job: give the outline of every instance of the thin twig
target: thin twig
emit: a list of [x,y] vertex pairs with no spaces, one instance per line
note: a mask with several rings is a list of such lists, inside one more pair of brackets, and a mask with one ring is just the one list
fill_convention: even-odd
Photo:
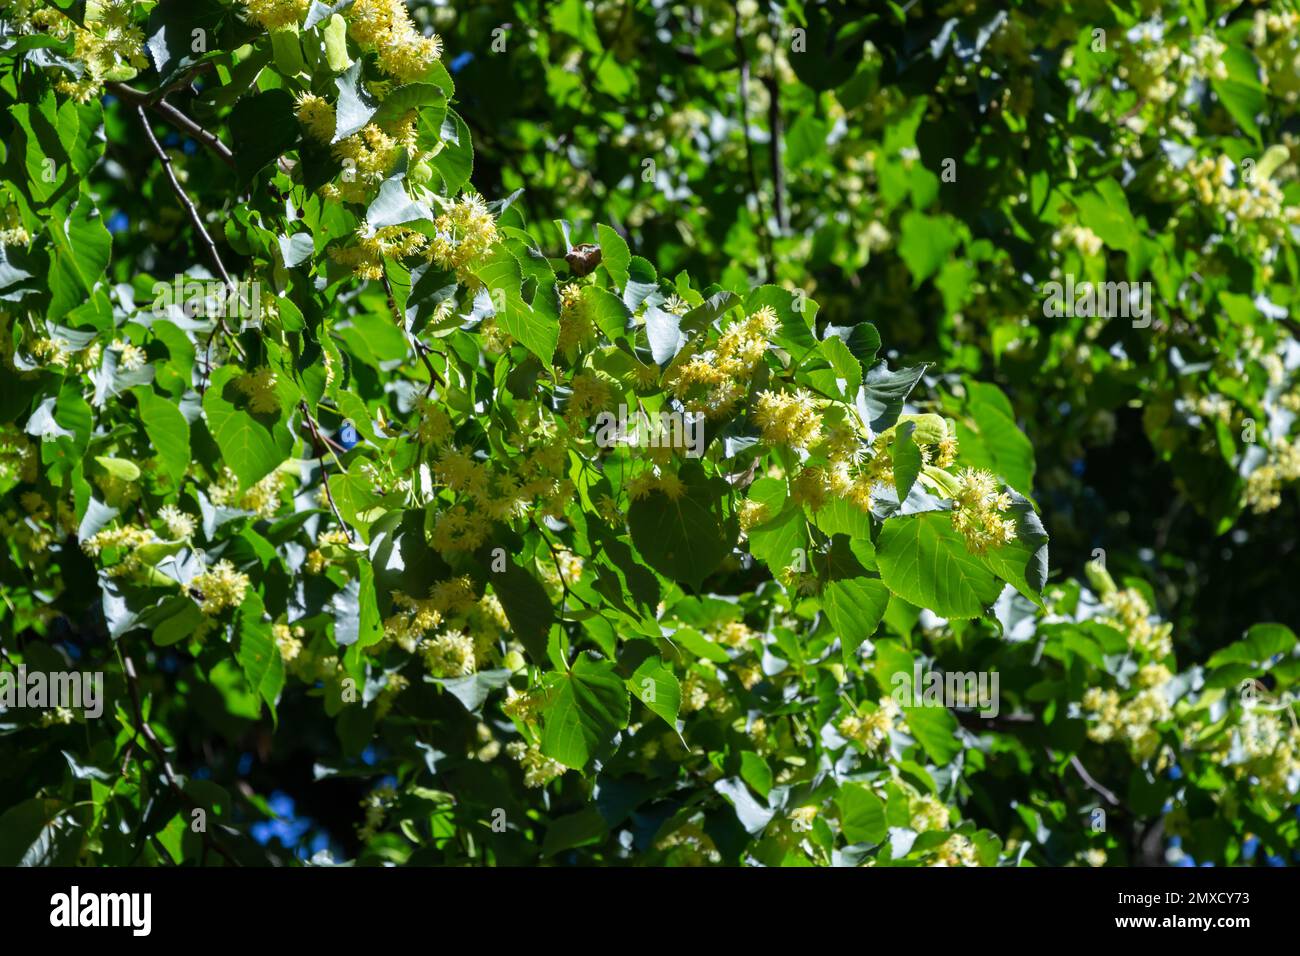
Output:
[[323,456],[326,445],[325,441],[322,437],[305,401],[300,401],[299,406],[314,439],[318,463],[321,470],[322,482],[328,504],[335,518],[345,531],[350,542],[354,542],[354,536],[351,528],[344,520],[334,500],[328,479],[328,470]]
[[751,189],[757,208],[759,223],[758,231],[763,248],[768,281],[775,279],[775,263],[771,238],[768,229],[766,206],[762,197],[754,159],[754,151],[751,137],[748,104],[748,83],[750,75],[750,65],[744,45],[737,2],[733,7],[733,33],[739,69],[739,95],[742,129],[744,135],[747,170]]
[[163,98],[154,96],[119,82],[106,83],[106,89],[126,102],[138,108],[143,106],[153,111],[183,132],[211,150],[227,165],[234,169],[235,161],[233,153],[215,134],[198,123]]
[[215,244],[207,230],[196,207],[177,179],[170,157],[161,146],[153,132],[143,105],[137,105],[136,111],[152,148],[162,164],[173,192],[187,213],[192,223],[198,232],[221,279],[228,287],[233,288],[234,284],[221,259]]
[[1072,755],[1069,762],[1086,785],[1113,806],[1120,806],[1121,802],[1117,796],[1093,778],[1076,755]]
[[763,78],[763,82],[768,92],[769,148],[769,158],[772,171],[774,194],[773,204],[775,221],[779,231],[783,234],[788,226],[784,202],[785,180],[781,145],[783,133],[779,84],[778,78],[773,76]]
[[[186,212],[192,224],[198,232],[212,262],[226,287],[228,293],[238,291],[223,263],[214,241],[208,232],[196,207],[177,179],[171,159],[158,141],[146,114],[144,105],[136,105],[136,112],[152,149],[161,162],[172,191]],[[213,340],[218,332],[224,333],[239,352],[241,359],[246,357],[243,349],[221,316],[206,343],[204,380],[199,391],[204,391],[212,369],[212,356],[211,352]]]
[[[181,802],[194,809],[206,810],[190,797],[179,784],[165,751],[151,727],[144,719],[139,696],[138,678],[132,659],[123,651],[121,655],[133,707],[136,723],[161,766],[168,783]],[[199,832],[204,844],[210,846],[233,866],[242,865],[207,831],[206,827]]]
[[427,370],[430,379],[423,396],[427,399],[431,396],[435,383],[445,387],[445,381],[432,364],[428,357],[428,353],[432,350],[419,339],[414,333],[407,330],[405,322],[397,307],[390,280],[385,271],[382,281],[386,293],[388,305],[396,323],[406,336]]

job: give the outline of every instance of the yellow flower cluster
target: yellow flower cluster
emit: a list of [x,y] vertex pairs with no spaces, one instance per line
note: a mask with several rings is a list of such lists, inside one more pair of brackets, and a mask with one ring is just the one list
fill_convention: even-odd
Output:
[[563,764],[544,755],[539,747],[520,741],[512,741],[506,748],[508,754],[522,766],[525,785],[530,788],[538,788],[543,787],[553,780],[564,774],[567,768]]
[[1082,256],[1089,257],[1098,255],[1102,248],[1102,240],[1089,228],[1073,223],[1066,223],[1055,232],[1052,238],[1052,247],[1059,250],[1072,245]]
[[935,855],[929,865],[936,867],[979,867],[980,863],[977,850],[972,841],[963,834],[953,834],[948,840],[934,851]]
[[[332,146],[332,153],[342,166],[340,181],[323,187],[321,192],[328,198],[337,198],[350,203],[367,204],[381,183],[393,170],[403,152],[414,155],[417,151],[416,116],[415,111],[410,111],[390,126],[391,134],[372,122]],[[306,109],[318,131],[322,129],[323,117],[320,105],[312,103]]]
[[265,365],[254,370],[241,374],[235,381],[235,387],[248,398],[248,407],[254,414],[277,414],[280,409],[280,400],[276,389],[277,377],[274,371]]
[[741,531],[747,531],[769,519],[771,516],[769,508],[762,502],[750,499],[746,499],[738,504],[737,515]]
[[673,394],[690,412],[701,413],[712,419],[728,416],[748,390],[750,378],[770,346],[771,339],[779,327],[779,317],[771,307],[765,306],[732,325],[720,337],[715,349],[692,356],[672,371],[668,383]]
[[351,543],[346,530],[334,529],[317,533],[317,547],[308,554],[305,560],[305,566],[310,573],[319,574],[328,566],[331,557],[338,556],[337,552],[348,547]]
[[1098,619],[1110,624],[1127,635],[1129,647],[1139,649],[1158,662],[1166,658],[1172,653],[1172,623],[1153,624],[1151,620],[1151,609],[1141,592],[1133,588],[1121,589],[1116,588],[1102,593],[1102,604],[1111,613]]
[[245,8],[248,19],[267,30],[272,31],[295,27],[301,23],[311,5],[311,0],[239,0]]
[[760,636],[759,634],[740,621],[733,621],[725,624],[718,628],[713,636],[715,642],[731,648],[743,647]]
[[795,448],[806,448],[815,443],[821,436],[822,422],[813,396],[803,388],[790,392],[762,391],[756,397],[754,419],[762,430],[763,441],[771,445],[783,445]]
[[433,638],[422,641],[418,649],[428,670],[434,677],[449,678],[465,676],[475,673],[477,669],[474,640],[462,631],[453,629],[442,632]]
[[478,194],[466,194],[450,204],[435,220],[436,234],[429,244],[426,256],[444,269],[455,271],[461,283],[474,284],[470,271],[500,239],[495,220],[483,199]]
[[273,637],[285,663],[292,664],[302,654],[305,629],[301,626],[294,626],[284,623],[277,623],[272,626]]
[[990,473],[981,469],[966,468],[957,477],[957,486],[951,518],[952,527],[965,537],[968,550],[975,554],[983,554],[991,547],[996,547],[1014,540],[1016,536],[1016,522],[1004,515],[1013,502],[1007,492],[999,492],[997,479]]
[[174,540],[184,540],[192,537],[195,530],[195,523],[193,518],[186,514],[173,504],[168,504],[160,508],[157,517],[165,526],[169,539]]
[[305,91],[295,96],[295,114],[309,136],[321,143],[328,144],[333,140],[336,128],[336,116],[333,106],[321,97]]
[[610,384],[596,373],[588,371],[583,371],[574,376],[570,384],[572,391],[566,410],[566,421],[573,427],[578,427],[593,414],[607,408],[611,403],[613,391]]
[[1257,705],[1244,708],[1237,730],[1246,760],[1243,770],[1257,777],[1262,788],[1289,801],[1291,794],[1290,781],[1300,773],[1300,729],[1292,714],[1289,726],[1279,713]]
[[281,494],[285,487],[286,479],[284,473],[278,470],[273,471],[241,494],[239,488],[239,479],[229,467],[225,466],[220,480],[208,487],[208,499],[217,507],[237,508],[253,512],[263,518],[272,518],[281,506]]
[[436,35],[426,37],[419,33],[410,19],[403,0],[356,0],[352,7],[344,12],[349,21],[349,34],[364,50],[376,52],[379,68],[403,83],[415,82],[424,78],[429,69],[442,54],[442,40]]
[[31,234],[24,225],[19,208],[14,204],[10,203],[5,206],[0,214],[0,247],[19,246],[26,246],[31,240]]
[[863,750],[871,753],[888,748],[891,732],[897,727],[902,728],[900,707],[891,697],[881,699],[874,710],[864,716],[854,713],[847,714],[837,725],[837,729],[842,736],[857,743]]
[[110,577],[121,577],[138,569],[141,563],[138,550],[142,546],[157,540],[152,530],[128,524],[120,527],[103,529],[81,543],[84,552],[93,557],[98,557],[105,551],[113,551],[118,560],[107,572]]
[[948,807],[941,801],[929,793],[914,798],[910,801],[911,827],[919,833],[934,830],[943,830],[949,827],[951,817]]
[[330,246],[329,253],[331,259],[348,268],[359,278],[376,281],[383,280],[385,273],[385,259],[399,260],[419,253],[425,249],[429,239],[421,233],[400,225],[382,227],[372,231],[365,222],[355,235],[353,244]]
[[485,667],[500,663],[501,656],[495,646],[508,626],[504,611],[495,595],[476,597],[472,580],[463,576],[439,582],[430,587],[427,597],[420,599],[398,592],[393,593],[394,606],[399,609],[384,622],[385,638],[409,653],[419,653],[427,669],[433,676],[447,678],[470,675]]
[[562,285],[558,290],[560,305],[560,326],[556,352],[562,353],[570,363],[575,359],[578,353],[591,347],[596,339],[596,329],[582,296],[582,286],[573,282]]
[[1282,440],[1272,450],[1266,463],[1256,468],[1247,478],[1244,494],[1244,501],[1255,513],[1262,514],[1277,508],[1281,503],[1280,492],[1283,484],[1300,480],[1300,440],[1289,442]]
[[1257,58],[1263,67],[1267,84],[1271,94],[1292,105],[1300,98],[1300,79],[1295,66],[1297,30],[1300,26],[1300,14],[1292,10],[1261,9],[1255,12],[1249,39]]
[[1136,759],[1147,760],[1155,754],[1160,742],[1159,732],[1155,725],[1170,720],[1172,712],[1163,690],[1158,685],[1147,687],[1128,700],[1123,702],[1118,692],[1112,689],[1090,688],[1084,693],[1081,703],[1088,716],[1089,725],[1087,732],[1090,739],[1102,743],[1118,739],[1125,742]]
[[189,586],[201,594],[200,608],[206,616],[215,616],[226,608],[237,607],[242,604],[250,582],[248,576],[236,570],[230,562],[222,559],[210,569],[194,577]]
[[721,863],[722,857],[713,840],[703,829],[699,822],[689,821],[663,837],[656,844],[655,848],[668,854],[666,863],[673,866],[707,866]]
[[454,433],[454,427],[449,416],[440,403],[422,397],[417,406],[419,418],[416,430],[417,440],[424,444],[443,444],[449,441]]
[[138,70],[147,68],[149,64],[144,54],[144,33],[131,21],[136,7],[134,0],[101,0],[98,4],[87,9],[83,28],[52,8],[39,12],[34,20],[55,35],[66,37],[70,29],[74,36],[73,58],[85,64],[84,74],[77,80],[63,78],[56,83],[56,89],[84,104],[99,95],[105,82],[130,78]]
[[7,483],[17,481],[32,483],[36,481],[38,457],[36,448],[27,435],[14,426],[6,425],[0,428],[0,482]]

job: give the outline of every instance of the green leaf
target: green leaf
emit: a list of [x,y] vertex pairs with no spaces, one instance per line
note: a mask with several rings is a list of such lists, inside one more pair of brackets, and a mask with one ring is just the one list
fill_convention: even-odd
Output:
[[932,761],[939,766],[947,766],[963,748],[956,736],[958,725],[955,717],[947,708],[938,706],[903,707],[903,711],[911,735],[918,741]]
[[866,379],[857,404],[860,412],[873,430],[879,432],[895,426],[907,398],[925,373],[926,365],[890,370],[885,362],[881,361],[867,372]]
[[357,557],[358,573],[329,601],[334,617],[334,638],[339,647],[357,645],[350,653],[377,644],[383,638],[383,628],[378,610],[373,567],[368,559]]
[[205,416],[211,433],[222,453],[223,463],[231,468],[239,479],[242,488],[247,488],[263,478],[281,464],[289,455],[294,440],[288,430],[278,419],[269,425],[264,422],[265,416],[255,417],[242,407],[245,400],[233,382],[243,371],[236,366],[224,366],[214,373],[202,401]]
[[188,470],[191,461],[190,432],[189,423],[175,404],[157,395],[152,388],[142,386],[131,390],[137,400],[140,416],[147,435],[154,447],[155,455],[164,473],[171,477],[178,485]]
[[949,255],[958,245],[960,241],[952,220],[946,217],[932,217],[916,211],[909,211],[903,216],[898,251],[913,275],[915,288],[932,275],[947,261]]
[[795,360],[799,360],[818,345],[812,331],[818,309],[816,302],[803,295],[802,291],[797,295],[786,289],[775,285],[764,285],[752,291],[745,300],[745,314],[752,314],[763,306],[769,306],[775,311],[780,321],[780,330],[774,338],[774,343],[787,350]]
[[362,63],[358,61],[334,80],[338,93],[335,109],[336,127],[332,142],[336,143],[358,132],[370,122],[378,107],[378,103],[365,87],[361,77]]
[[612,664],[580,655],[568,673],[552,673],[546,678],[547,702],[543,710],[542,753],[567,766],[580,770],[609,747],[615,734],[628,724],[629,708],[628,691]]
[[521,290],[523,278],[520,263],[504,246],[498,246],[489,261],[477,270],[477,274],[487,288],[502,328],[522,344],[550,370],[559,336],[559,324],[535,312],[522,298]]
[[616,290],[621,291],[627,283],[629,275],[628,269],[631,258],[630,251],[626,242],[615,230],[605,224],[598,224],[597,235],[601,249],[601,261],[614,283]]
[[52,296],[47,314],[54,319],[60,319],[90,298],[108,266],[112,245],[111,237],[89,201],[81,200],[66,218],[55,216],[48,222],[48,234],[51,240],[49,286]]
[[328,482],[331,495],[343,519],[350,524],[368,524],[360,515],[366,514],[378,504],[380,497],[372,489],[370,480],[363,475],[349,472],[336,472],[329,475]]
[[905,501],[921,471],[922,463],[921,450],[912,438],[917,425],[913,422],[904,422],[897,427],[892,446],[892,456],[895,488],[900,502]]
[[629,689],[647,708],[660,717],[675,731],[681,700],[680,684],[671,670],[658,658],[648,658],[639,665],[627,683]]
[[883,841],[888,829],[885,814],[885,803],[865,786],[854,783],[845,783],[841,788],[836,801],[840,810],[840,825],[847,843],[864,843],[877,844]]
[[675,501],[658,490],[632,503],[628,513],[628,519],[634,545],[651,567],[668,578],[687,583],[697,591],[704,579],[718,567],[734,546],[737,536],[735,518],[723,518],[719,500],[727,495],[728,487],[724,479],[708,478],[698,461],[686,461],[678,473],[685,486],[685,493]]
[[1031,497],[1035,467],[1035,458],[1032,444],[1015,423],[1012,408],[1006,396],[995,386],[968,380],[966,384],[968,392],[967,411],[974,420],[974,430],[958,420],[957,433],[962,459],[973,467],[986,469],[1003,478],[1009,486],[1027,497]]
[[469,128],[454,110],[448,109],[440,130],[440,137],[444,144],[443,149],[431,159],[431,164],[443,178],[447,194],[453,195],[469,182],[473,167],[474,152]]
[[95,461],[110,475],[123,481],[130,482],[138,481],[141,474],[140,468],[133,462],[128,460],[103,456],[96,456]]
[[889,589],[903,599],[946,618],[978,618],[997,598],[1002,587],[985,565],[967,550],[964,538],[951,528],[949,512],[927,512],[919,514],[891,518],[885,521],[876,544],[881,578]]
[[875,633],[888,605],[889,591],[882,581],[872,578],[859,577],[828,582],[822,596],[822,605],[842,644],[843,655],[846,660],[868,639]]
[[285,682],[285,671],[283,659],[274,638],[270,622],[264,621],[265,611],[262,600],[256,592],[249,592],[239,610],[239,643],[237,656],[250,690],[259,695],[267,704],[274,718],[276,714],[276,705]]
[[259,172],[296,144],[299,137],[299,128],[294,111],[293,96],[285,89],[271,89],[239,100],[232,111],[229,120],[236,170],[241,183],[246,184]]
[[548,658],[546,644],[555,616],[555,609],[545,589],[532,574],[507,557],[503,571],[492,573],[493,588],[511,625],[512,630],[536,665],[544,666]]

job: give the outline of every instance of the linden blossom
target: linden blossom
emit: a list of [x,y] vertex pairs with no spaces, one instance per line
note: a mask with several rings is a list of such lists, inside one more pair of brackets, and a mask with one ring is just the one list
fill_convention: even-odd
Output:
[[687,457],[700,458],[704,449],[704,416],[698,414],[663,411],[653,417],[640,408],[631,419],[627,405],[620,405],[617,414],[607,411],[597,414],[595,441],[599,447],[611,447],[620,443],[640,447],[685,449]]
[[87,718],[99,718],[103,712],[103,673],[56,672],[28,671],[25,665],[19,665],[16,672],[0,671],[0,706],[6,709],[37,708],[41,709],[54,708],[81,709]]

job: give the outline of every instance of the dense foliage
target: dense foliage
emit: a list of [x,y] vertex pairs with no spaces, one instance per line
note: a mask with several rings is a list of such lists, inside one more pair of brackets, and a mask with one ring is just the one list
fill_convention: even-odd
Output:
[[[2,0],[3,220],[0,226],[0,864],[561,863],[832,865],[1084,865],[1292,859],[1300,736],[1289,690],[1300,675],[1295,633],[1300,325],[1296,320],[1298,16],[1290,3],[977,3],[535,2],[407,5],[399,0]],[[32,694],[31,675],[101,673],[103,712]]]

